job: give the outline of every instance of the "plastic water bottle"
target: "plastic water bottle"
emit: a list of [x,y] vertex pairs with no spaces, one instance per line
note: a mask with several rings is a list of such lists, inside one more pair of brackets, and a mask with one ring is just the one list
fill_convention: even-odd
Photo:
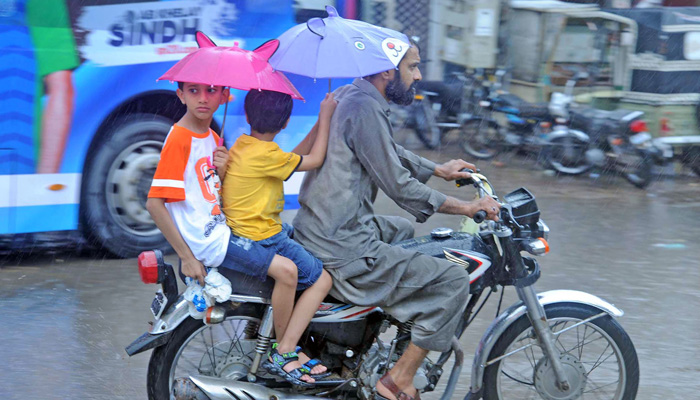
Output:
[[192,299],[192,303],[194,304],[195,308],[198,312],[202,312],[206,310],[207,308],[206,301],[204,297],[203,289],[200,286],[198,291],[195,291],[194,295]]

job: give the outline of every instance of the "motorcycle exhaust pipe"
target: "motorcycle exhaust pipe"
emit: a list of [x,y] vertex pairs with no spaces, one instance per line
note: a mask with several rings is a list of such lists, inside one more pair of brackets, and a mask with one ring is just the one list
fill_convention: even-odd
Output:
[[190,376],[190,379],[178,379],[173,388],[175,400],[233,400],[244,399],[267,400],[318,400],[323,398],[313,396],[309,396],[287,393],[271,389],[264,386],[251,383],[204,376]]

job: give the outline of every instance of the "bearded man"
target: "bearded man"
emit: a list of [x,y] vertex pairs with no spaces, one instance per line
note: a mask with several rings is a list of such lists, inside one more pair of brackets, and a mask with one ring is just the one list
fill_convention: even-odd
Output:
[[397,68],[359,79],[334,91],[338,104],[332,119],[326,160],[321,168],[306,173],[298,200],[302,205],[293,222],[295,229],[294,238],[321,260],[333,279],[332,295],[341,301],[364,306],[379,306],[399,321],[413,321],[411,342],[397,363],[377,384],[377,395],[387,399],[411,400],[419,397],[412,379],[428,351],[448,351],[468,299],[469,277],[464,268],[450,262],[391,245],[414,236],[410,221],[400,217],[375,215],[373,205],[378,188],[422,223],[435,212],[472,216],[479,210],[486,210],[489,219],[497,219],[499,204],[490,197],[468,202],[445,195],[423,184],[433,175],[449,180],[469,177],[468,172],[459,172],[465,168],[475,169],[474,165],[461,160],[453,160],[440,165],[414,154],[395,143],[389,116],[389,101],[402,105],[409,105],[414,98],[415,82],[421,80],[419,51],[414,45],[404,55]]

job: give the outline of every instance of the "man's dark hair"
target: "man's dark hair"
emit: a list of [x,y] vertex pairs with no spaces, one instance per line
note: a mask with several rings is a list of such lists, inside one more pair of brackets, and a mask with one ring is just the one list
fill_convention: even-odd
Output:
[[184,84],[186,83],[182,82],[177,82],[178,87],[180,90],[184,90]]
[[272,91],[251,89],[246,96],[244,104],[244,109],[250,123],[251,129],[259,133],[277,133],[282,129],[288,120],[291,114],[293,106],[292,97],[288,94]]

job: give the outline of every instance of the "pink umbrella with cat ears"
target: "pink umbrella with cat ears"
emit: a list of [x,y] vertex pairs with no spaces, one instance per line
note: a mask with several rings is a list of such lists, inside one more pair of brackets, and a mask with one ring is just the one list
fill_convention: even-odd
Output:
[[[277,49],[279,45],[279,41],[275,39],[267,42],[252,51],[242,49],[237,46],[231,47],[224,47],[216,46],[214,42],[202,32],[198,31],[196,35],[197,42],[200,48],[186,56],[172,67],[162,76],[157,80],[164,80],[204,84],[214,86],[223,86],[247,91],[253,89],[274,91],[288,94],[295,99],[304,100],[298,91],[282,72],[274,71],[268,60]],[[222,142],[228,103],[226,102],[220,137]]]
[[224,86],[244,90],[254,89],[275,91],[288,94],[295,99],[303,100],[302,96],[282,72],[274,71],[268,60],[277,49],[279,45],[279,41],[275,39],[269,41],[252,51],[242,49],[237,46],[231,47],[216,46],[207,36],[197,31],[197,41],[201,48],[186,56],[172,67],[162,76],[157,80],[198,83],[215,86]]

